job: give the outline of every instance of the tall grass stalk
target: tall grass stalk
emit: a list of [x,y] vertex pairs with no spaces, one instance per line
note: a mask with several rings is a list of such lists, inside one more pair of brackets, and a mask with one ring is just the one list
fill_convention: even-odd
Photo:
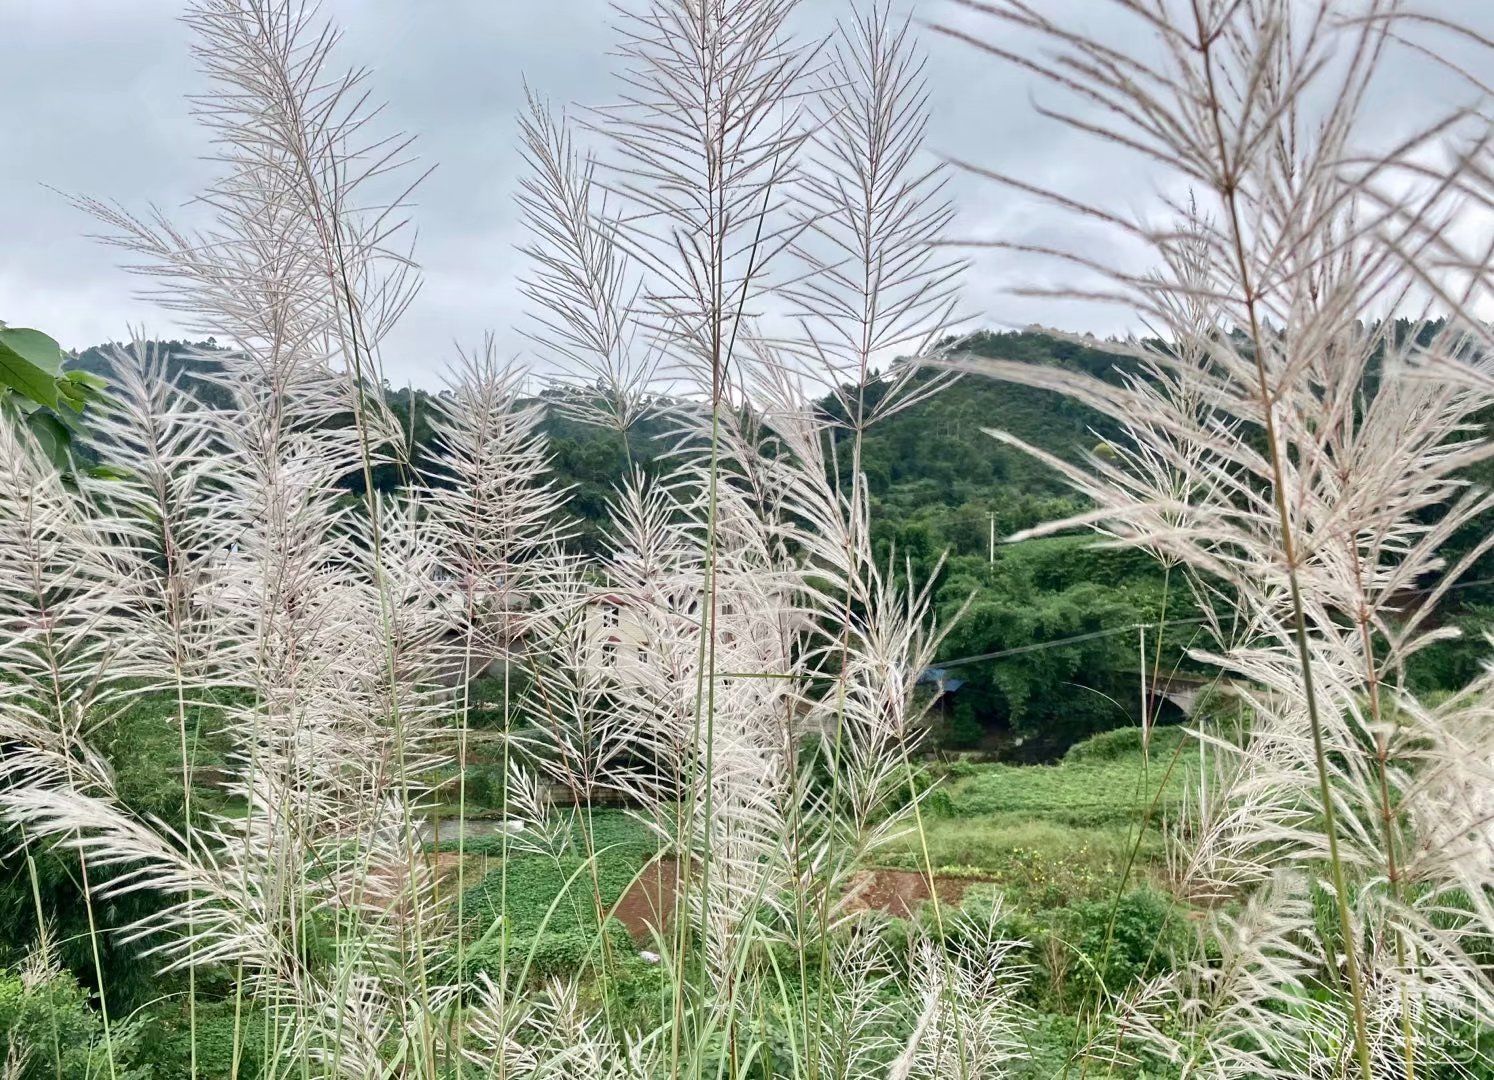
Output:
[[[1134,55],[1017,0],[964,1],[997,32],[948,31],[1109,113],[1107,132],[1194,190],[1149,226],[974,164],[1015,197],[1048,199],[1149,246],[1152,270],[1099,268],[1085,253],[1013,247],[1106,276],[1096,291],[1135,309],[1154,336],[1116,344],[1131,364],[1118,380],[958,355],[957,258],[943,167],[923,152],[928,96],[913,26],[882,2],[853,6],[825,41],[799,38],[795,0],[650,0],[618,12],[619,104],[558,113],[533,93],[519,125],[530,342],[555,383],[537,398],[490,338],[455,364],[420,455],[381,391],[381,345],[419,287],[402,226],[416,169],[405,137],[378,134],[362,71],[340,74],[337,33],[295,0],[196,0],[187,18],[211,91],[196,102],[220,166],[201,231],[85,199],[167,308],[221,342],[203,387],[172,386],[142,343],[114,351],[115,394],[94,441],[117,475],[63,483],[23,428],[0,426],[0,615],[0,809],[33,851],[54,842],[78,854],[101,997],[105,933],[186,977],[191,1072],[201,1075],[203,987],[231,982],[233,1076],[257,1053],[267,1077],[981,1079],[1027,1066],[1028,980],[997,903],[986,918],[942,904],[925,825],[918,681],[939,651],[935,585],[875,553],[863,442],[874,425],[942,388],[957,369],[1061,391],[1114,417],[1126,434],[1109,455],[1077,463],[1039,454],[1095,504],[1070,522],[1147,549],[1219,608],[1195,654],[1233,677],[1251,718],[1243,736],[1201,728],[1197,814],[1173,838],[1178,893],[1198,902],[1199,950],[1167,973],[1105,986],[1118,896],[1068,1069],[1170,1064],[1186,1076],[1433,1075],[1494,1013],[1485,949],[1494,926],[1487,831],[1491,676],[1435,706],[1407,689],[1405,663],[1432,641],[1434,604],[1494,539],[1446,566],[1445,543],[1494,507],[1465,477],[1490,451],[1475,429],[1489,398],[1488,257],[1457,228],[1460,201],[1488,206],[1488,123],[1473,109],[1435,120],[1387,155],[1359,151],[1366,96],[1386,52],[1444,28],[1377,0],[1364,11],[1270,0],[1114,1],[1153,46]],[[126,701],[168,699],[182,759],[183,820],[164,823],[126,804],[97,742]],[[540,427],[547,408],[618,432],[631,469],[613,495],[598,552],[579,553]],[[598,804],[616,799],[679,875],[645,961],[611,937],[610,916],[649,871],[619,868]],[[852,893],[882,846],[909,833],[934,903],[902,947]],[[503,824],[478,910],[467,874],[474,746],[498,747]],[[448,877],[421,828],[454,799],[457,864]],[[501,663],[499,725],[477,739],[476,676]],[[149,910],[126,925],[105,925],[92,902],[131,896]],[[1139,643],[1144,694],[1161,669],[1161,635]],[[561,884],[536,902],[524,873],[540,864]],[[665,453],[634,457],[641,428],[667,431]],[[205,750],[225,762],[210,785],[195,764]],[[1084,114],[1049,116],[1095,134]]]
[[[1337,4],[1115,3],[1149,43],[1129,52],[1021,2],[963,3],[1001,28],[999,37],[951,25],[946,32],[1033,74],[1058,94],[1104,113],[1104,127],[1069,105],[1043,108],[1053,119],[1136,152],[1191,196],[1168,203],[1162,221],[1141,223],[974,163],[967,167],[1014,191],[1103,223],[1150,250],[1161,271],[1113,270],[1063,246],[1024,250],[1087,274],[1093,286],[1034,292],[1123,303],[1140,315],[1152,336],[1123,344],[1135,366],[1113,382],[1002,362],[970,361],[962,367],[1068,394],[1122,422],[1129,447],[1110,461],[1052,462],[1100,507],[1082,521],[1183,567],[1200,587],[1227,597],[1243,619],[1199,652],[1248,684],[1255,722],[1244,746],[1210,739],[1237,771],[1213,788],[1192,866],[1219,898],[1272,897],[1261,918],[1286,920],[1238,959],[1308,993],[1323,983],[1340,1015],[1313,1014],[1272,1032],[1243,1019],[1236,1036],[1254,1047],[1226,1062],[1212,1028],[1187,1049],[1152,1032],[1169,1057],[1202,1052],[1212,1069],[1305,1074],[1328,1068],[1341,1028],[1353,1071],[1366,1077],[1416,1069],[1441,1053],[1450,1026],[1487,1024],[1488,975],[1463,947],[1487,931],[1482,902],[1458,901],[1478,860],[1427,870],[1408,891],[1396,834],[1428,826],[1440,781],[1458,788],[1435,746],[1467,748],[1463,719],[1422,707],[1403,682],[1405,660],[1432,640],[1423,627],[1431,605],[1472,560],[1446,566],[1439,547],[1490,506],[1462,471],[1489,452],[1474,433],[1483,399],[1457,368],[1483,369],[1487,333],[1471,309],[1491,283],[1475,218],[1489,128],[1477,109],[1442,112],[1381,153],[1366,104],[1392,52],[1439,64],[1416,35],[1430,24],[1394,1],[1351,12]],[[1297,928],[1320,951],[1315,971],[1286,954],[1286,926],[1311,910],[1288,902],[1295,863],[1325,877],[1336,925]],[[1384,712],[1387,698],[1420,717],[1415,738]],[[1204,963],[1197,979],[1225,979],[1227,972]],[[1408,961],[1425,950],[1447,966]],[[1259,985],[1236,984],[1229,993],[1258,994]],[[1309,789],[1318,809],[1299,813]]]

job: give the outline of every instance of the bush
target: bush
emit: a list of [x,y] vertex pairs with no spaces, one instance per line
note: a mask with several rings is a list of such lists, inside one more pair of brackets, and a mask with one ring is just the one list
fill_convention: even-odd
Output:
[[1182,908],[1172,898],[1152,889],[1137,889],[1114,900],[1087,900],[1054,911],[1052,928],[1075,952],[1075,962],[1068,982],[1071,1001],[1089,1000],[1102,987],[1110,992],[1173,968],[1187,941],[1186,919]]
[[[198,1000],[195,1012],[195,1058],[198,1078],[256,1077],[262,1075],[268,1016],[262,1011],[247,1003],[235,1018],[236,1006],[232,1000]],[[193,1024],[185,1003],[173,1000],[164,1007],[159,1005],[142,1019],[141,1057],[151,1063],[151,1080],[192,1080],[193,1042]],[[238,1059],[237,1074],[233,1068],[236,1048]],[[235,1036],[236,1023],[238,1027],[237,1046]]]
[[454,799],[460,791],[468,808],[493,809],[502,805],[505,786],[502,770],[496,766],[480,765],[471,765],[466,771],[465,779],[461,789],[454,788],[452,795]]
[[972,749],[979,746],[986,733],[985,726],[982,722],[975,704],[969,696],[961,698],[957,695],[938,744],[951,749]]
[[596,993],[611,1000],[613,1009],[620,1015],[635,1018],[638,1027],[657,1022],[660,1013],[661,1001],[665,1000],[670,981],[664,963],[644,961],[634,950],[626,953],[613,953],[618,961],[612,972],[598,972],[595,984]]
[[[995,923],[999,937],[1024,943],[1012,956],[1033,971],[1026,995],[1032,1005],[1069,1012],[1093,1000],[1102,988],[1113,992],[1138,980],[1171,970],[1184,953],[1189,939],[1185,911],[1169,896],[1148,888],[1136,889],[1116,897],[1081,900],[1047,909],[1010,908],[996,890],[988,887],[969,890],[961,907],[966,918],[943,920],[943,941],[954,947],[973,926],[989,926],[993,906],[1002,906]],[[929,916],[922,917],[923,930],[938,938],[941,929]]]
[[[1110,762],[1128,758],[1140,758],[1143,752],[1143,730],[1137,726],[1127,726],[1098,734],[1071,747],[1064,755],[1064,762]],[[1185,734],[1179,727],[1153,727],[1147,752],[1155,759],[1172,754],[1182,742]]]
[[1460,690],[1481,673],[1488,654],[1487,634],[1494,625],[1494,606],[1473,604],[1448,621],[1459,631],[1458,636],[1438,640],[1414,653],[1407,665],[1407,678],[1412,687],[1420,693]]
[[[147,1080],[146,1055],[141,1053],[139,1025],[115,1020],[106,1043],[102,1015],[90,1007],[88,993],[65,971],[38,982],[15,972],[0,971],[0,1064],[14,1056],[22,1064],[15,1080],[51,1080],[57,1076],[83,1079],[113,1075],[116,1080]],[[112,1071],[109,1060],[111,1044],[113,1055]]]

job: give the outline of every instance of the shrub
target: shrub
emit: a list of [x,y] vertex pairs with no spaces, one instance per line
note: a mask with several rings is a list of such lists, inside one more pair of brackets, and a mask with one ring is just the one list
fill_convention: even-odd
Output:
[[[1100,733],[1069,748],[1064,757],[1064,762],[1109,762],[1129,758],[1139,758],[1143,752],[1143,730],[1139,727],[1131,726]],[[1173,753],[1182,742],[1185,734],[1180,728],[1168,726],[1153,728],[1146,750],[1155,760]]]
[[633,951],[614,954],[618,961],[612,970],[597,973],[594,989],[597,995],[610,998],[613,1007],[620,1016],[636,1017],[640,1025],[655,1022],[659,1013],[661,998],[668,992],[669,982],[665,968],[660,962],[649,962]]
[[[196,1076],[201,1078],[254,1077],[262,1074],[268,1016],[250,1003],[237,1012],[232,1000],[217,1001],[198,999],[195,1012],[195,1044]],[[141,1058],[150,1063],[152,1080],[193,1080],[193,1023],[185,1003],[173,1000],[149,1011],[142,1019]],[[235,1052],[238,1058],[237,1075],[234,1066]]]
[[961,906],[964,918],[935,920],[926,914],[921,918],[925,932],[940,937],[951,947],[961,945],[973,928],[990,924],[993,908],[1000,908],[994,922],[1002,939],[1023,942],[1016,958],[1033,972],[1026,993],[1031,1004],[1067,1012],[1095,999],[1101,989],[1113,992],[1138,980],[1170,970],[1184,953],[1189,939],[1186,914],[1169,896],[1148,888],[1134,889],[1122,895],[1079,900],[1045,909],[1013,907],[996,888],[972,887]]
[[1471,605],[1448,621],[1458,630],[1458,636],[1436,640],[1414,654],[1407,663],[1408,682],[1420,693],[1460,690],[1481,673],[1488,654],[1487,632],[1494,623],[1494,605]]
[[[495,766],[471,765],[466,771],[462,794],[468,807],[489,809],[501,806],[505,787],[501,770]],[[457,794],[453,790],[453,798]]]
[[[139,1024],[116,1021],[111,1027],[107,1043],[101,1014],[90,1007],[88,994],[69,973],[57,972],[39,981],[10,970],[0,972],[0,1064],[14,1055],[22,1064],[14,1080],[50,1080],[55,1077],[84,1078],[114,1076],[116,1080],[142,1080],[151,1075],[146,1068],[146,1056],[141,1053]],[[112,1043],[113,1069],[108,1054]]]
[[1186,918],[1182,909],[1172,898],[1152,889],[1136,889],[1114,900],[1103,899],[1082,901],[1054,911],[1050,931],[1059,934],[1077,956],[1069,979],[1069,994],[1075,1001],[1090,999],[1097,989],[1112,991],[1172,968],[1184,951],[1187,938]]

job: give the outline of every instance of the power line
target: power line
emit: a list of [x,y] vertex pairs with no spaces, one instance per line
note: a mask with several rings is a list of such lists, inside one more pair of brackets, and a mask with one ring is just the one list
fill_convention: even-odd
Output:
[[[1195,617],[1186,619],[1174,619],[1145,623],[1135,623],[1123,626],[1088,632],[1064,638],[1056,639],[943,661],[936,661],[929,666],[943,669],[981,661],[995,659],[1042,650],[1118,634],[1166,626],[1195,625],[1208,621],[1208,617]],[[1494,577],[1472,581],[1458,582],[1448,587],[1447,591],[1494,583]]]
[[1206,616],[1187,619],[1172,619],[1149,623],[1137,623],[1080,634],[1065,638],[1033,643],[1001,650],[958,658],[947,661],[935,661],[930,667],[947,668],[984,660],[994,659],[1036,651],[1117,634],[1133,632],[1142,629],[1160,627],[1166,625],[1192,625],[1208,621]]

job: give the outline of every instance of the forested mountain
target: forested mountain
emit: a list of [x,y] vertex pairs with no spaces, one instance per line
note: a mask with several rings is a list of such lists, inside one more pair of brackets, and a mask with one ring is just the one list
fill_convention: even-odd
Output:
[[[895,571],[935,582],[939,616],[954,624],[941,652],[946,687],[960,685],[941,700],[941,745],[955,749],[981,746],[1028,759],[1048,759],[1091,733],[1138,721],[1142,644],[1151,677],[1199,667],[1185,658],[1199,615],[1191,590],[1140,552],[1098,548],[1089,533],[1005,544],[1004,536],[1083,508],[1052,469],[984,434],[987,428],[1003,429],[1044,450],[1072,460],[1122,435],[1114,421],[1055,393],[968,376],[872,427],[863,442],[862,461],[872,499],[873,545]],[[556,481],[570,488],[575,544],[586,551],[600,548],[608,498],[630,466],[653,470],[668,447],[668,422],[645,419],[627,435],[585,424],[552,406],[544,419]],[[1117,377],[1125,362],[1096,342],[1091,346],[1032,332],[978,333],[964,347],[979,355],[1061,366],[1106,378]],[[387,400],[409,434],[417,469],[430,451],[434,405],[428,391],[386,388]],[[210,382],[212,343],[187,344],[163,342],[173,373],[209,403],[219,403],[221,391]],[[1428,655],[1414,676],[1427,686],[1458,685],[1473,673],[1477,649],[1451,641]],[[1494,588],[1465,590],[1448,609],[1448,619],[1474,633],[1492,620]],[[72,365],[108,377],[108,355],[97,347],[77,356]],[[393,465],[376,469],[375,486],[394,493],[404,480]],[[362,490],[362,476],[347,477],[350,493]],[[851,454],[838,451],[833,457],[847,471]],[[1162,717],[1177,719],[1164,702]]]
[[[164,359],[166,375],[203,405],[225,408],[230,402],[227,393],[211,379],[220,369],[211,358],[211,354],[219,349],[216,339],[194,342],[169,340],[145,343]],[[67,364],[68,368],[81,370],[109,379],[113,372],[111,350],[120,347],[117,343],[113,345],[96,345],[76,354]]]
[[[965,377],[932,397],[877,424],[866,437],[862,459],[882,535],[904,554],[919,555],[948,547],[952,554],[985,553],[992,513],[998,537],[1068,511],[1076,505],[1059,477],[1044,465],[987,437],[983,428],[1000,428],[1064,457],[1074,457],[1117,434],[1114,422],[1053,393]],[[647,469],[666,447],[668,424],[644,419],[629,435],[626,447],[621,434],[581,423],[553,407],[544,421],[557,481],[574,489],[571,510],[588,526],[604,518],[604,501],[631,461]],[[980,355],[1065,366],[1103,376],[1115,368],[1115,355],[1033,332],[983,333],[968,339],[967,350]],[[214,340],[199,342],[159,341],[169,374],[207,405],[226,405],[223,391],[212,382]],[[431,440],[429,391],[386,387],[387,402],[409,432],[413,415],[415,462]],[[77,355],[68,366],[108,378],[111,369],[106,346],[94,346]],[[376,473],[375,485],[392,491],[400,485],[399,473],[391,468]],[[843,470],[849,470],[849,453],[837,454]]]

